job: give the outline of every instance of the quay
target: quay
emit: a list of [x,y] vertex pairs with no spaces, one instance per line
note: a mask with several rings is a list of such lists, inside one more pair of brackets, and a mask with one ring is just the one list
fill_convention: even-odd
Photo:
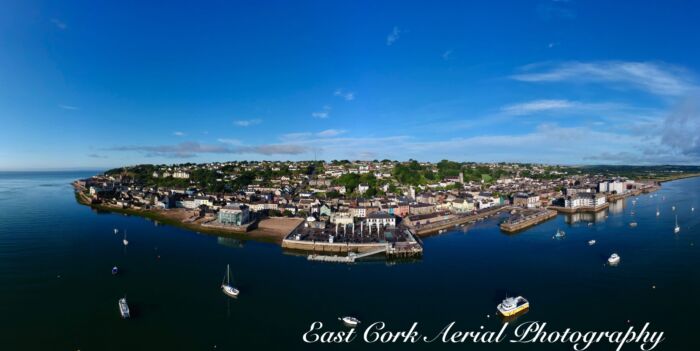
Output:
[[553,210],[557,212],[570,214],[577,213],[583,213],[598,212],[603,210],[609,208],[609,203],[607,202],[598,206],[580,206],[575,208],[560,206],[548,206],[547,209]]
[[384,253],[387,258],[400,258],[421,256],[423,252],[422,242],[411,229],[403,226],[390,228],[372,229],[367,227],[335,231],[323,228],[315,228],[307,226],[299,226],[282,240],[282,248],[292,251],[312,252],[307,258],[315,261],[338,262],[353,262],[357,259],[372,255]]
[[512,216],[507,220],[500,224],[500,229],[507,233],[512,233],[520,231],[549,220],[557,216],[557,211],[546,209],[544,210],[524,210],[520,213]]
[[495,206],[477,212],[473,214],[464,214],[451,219],[422,225],[418,225],[412,228],[418,236],[428,236],[432,234],[435,234],[442,230],[446,230],[452,228],[465,224],[470,224],[498,214],[502,211],[506,211],[511,208],[508,206]]

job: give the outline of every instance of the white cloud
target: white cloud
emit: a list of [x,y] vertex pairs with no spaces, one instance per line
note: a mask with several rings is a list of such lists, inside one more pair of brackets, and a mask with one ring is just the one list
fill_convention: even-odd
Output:
[[242,143],[241,141],[237,139],[224,138],[220,138],[216,140],[221,143],[233,145],[241,145]]
[[185,133],[180,131],[176,131],[172,133],[174,134],[172,135],[180,137],[185,136]]
[[63,22],[55,18],[50,20],[57,28],[61,30],[65,30],[67,27],[67,25]]
[[311,116],[315,118],[324,119],[328,118],[330,116],[331,106],[327,105],[324,105],[321,111],[316,111],[311,113]]
[[576,103],[566,100],[536,100],[528,102],[510,105],[503,107],[501,111],[509,115],[523,115],[546,111],[566,109],[570,108],[576,105]]
[[62,105],[58,105],[59,108],[67,110],[79,110],[79,107],[69,105],[65,105],[61,104]]
[[355,99],[355,93],[353,92],[348,92],[341,89],[336,89],[338,90],[334,91],[334,96],[342,97],[343,99],[347,101],[351,101]]
[[695,83],[690,79],[687,71],[679,67],[659,63],[614,61],[588,62],[580,62],[575,61],[556,64],[535,64],[522,67],[522,73],[511,76],[512,79],[528,82],[561,82],[592,83],[609,83],[621,87],[630,87],[646,91],[653,94],[664,96],[678,96],[686,94],[696,88]]
[[322,137],[332,137],[337,136],[346,132],[345,130],[332,129],[328,129],[320,132],[316,133],[317,136]]
[[246,127],[259,124],[263,122],[262,121],[261,119],[250,119],[246,120],[238,120],[234,121],[234,124],[242,127]]
[[392,30],[387,36],[386,41],[386,45],[389,46],[393,45],[400,37],[401,31],[398,27],[394,26]]

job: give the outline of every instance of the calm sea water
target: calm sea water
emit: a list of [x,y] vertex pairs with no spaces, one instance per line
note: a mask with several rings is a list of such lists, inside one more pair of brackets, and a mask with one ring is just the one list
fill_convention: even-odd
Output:
[[[527,296],[533,308],[514,323],[533,320],[548,322],[548,329],[621,330],[650,321],[653,329],[667,333],[660,350],[697,349],[700,343],[695,332],[695,315],[700,309],[700,240],[700,178],[667,182],[655,197],[641,196],[634,207],[630,198],[611,207],[607,217],[567,219],[564,215],[517,235],[503,235],[491,220],[469,228],[425,239],[425,256],[417,262],[388,264],[382,261],[344,265],[313,263],[300,256],[285,255],[278,246],[202,235],[139,218],[95,211],[76,203],[69,182],[90,173],[0,173],[0,350],[132,350],[157,349],[188,350],[311,349],[350,349],[331,345],[304,345],[300,337],[316,319],[334,330],[343,330],[336,317],[353,314],[365,322],[385,320],[392,329],[404,329],[417,320],[424,334],[433,334],[453,320],[463,330],[498,329],[501,321],[494,317],[495,306],[506,294]],[[526,349],[568,350],[570,345],[526,347],[504,343],[496,345],[421,345],[415,349],[521,350]],[[239,300],[226,299],[219,287],[227,263],[231,265],[235,284],[243,291]],[[119,318],[117,300],[127,294],[135,318],[126,321]],[[397,350],[411,349],[403,345],[367,345],[356,342],[351,347]],[[613,251],[623,258],[619,267],[607,267],[604,262]],[[130,244],[126,249],[112,228],[127,229]],[[567,231],[565,240],[551,239],[557,227]],[[683,230],[678,236],[673,234],[675,213]],[[109,269],[117,264],[122,272],[112,277]],[[635,229],[628,225],[633,218],[640,224]],[[597,245],[588,247],[589,239],[597,239]],[[658,205],[662,216],[654,216]],[[593,348],[614,350],[614,346]],[[633,344],[623,349],[639,349]]]

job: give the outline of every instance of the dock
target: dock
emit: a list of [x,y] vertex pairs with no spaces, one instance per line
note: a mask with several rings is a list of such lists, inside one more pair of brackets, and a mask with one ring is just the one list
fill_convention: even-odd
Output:
[[310,261],[335,262],[338,263],[354,263],[355,260],[385,252],[386,252],[390,249],[388,243],[385,247],[370,251],[364,252],[359,254],[352,252],[346,256],[330,255],[321,255],[313,254],[308,256],[307,259]]
[[546,209],[548,210],[542,210],[522,213],[516,216],[513,216],[501,224],[500,229],[507,233],[512,233],[524,230],[528,228],[551,219],[557,216],[557,211]]

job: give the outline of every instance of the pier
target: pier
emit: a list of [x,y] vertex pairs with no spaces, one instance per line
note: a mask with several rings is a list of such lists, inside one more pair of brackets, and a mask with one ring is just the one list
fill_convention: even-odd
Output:
[[507,233],[511,233],[518,232],[553,218],[557,216],[557,212],[553,210],[523,210],[521,214],[514,215],[500,225],[501,230]]

